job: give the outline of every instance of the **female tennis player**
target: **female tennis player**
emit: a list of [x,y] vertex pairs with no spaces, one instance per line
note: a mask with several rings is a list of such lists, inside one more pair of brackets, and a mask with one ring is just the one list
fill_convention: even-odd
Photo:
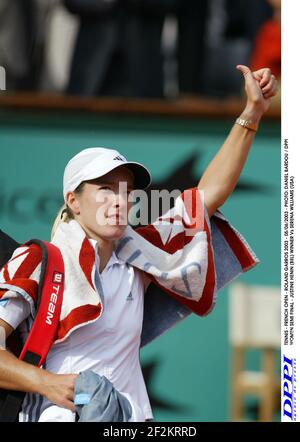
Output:
[[[3,345],[0,354],[0,388],[27,392],[19,416],[19,421],[75,421],[74,387],[80,373],[90,370],[108,379],[118,391],[126,395],[131,404],[135,421],[153,420],[153,415],[141,369],[139,355],[141,344],[148,342],[191,312],[201,315],[207,314],[212,308],[217,290],[244,271],[250,270],[258,261],[247,244],[218,211],[234,190],[245,163],[261,119],[269,107],[272,98],[276,93],[276,79],[267,67],[252,73],[247,66],[237,65],[244,77],[247,100],[244,111],[237,119],[226,140],[208,166],[195,189],[181,195],[173,208],[163,217],[166,224],[146,226],[136,233],[127,223],[131,205],[129,199],[132,189],[147,189],[151,180],[148,170],[141,164],[129,161],[116,150],[104,148],[86,148],[69,161],[65,168],[63,186],[64,205],[53,226],[52,241],[62,251],[65,267],[65,288],[60,321],[56,337],[42,370],[16,358]],[[40,253],[34,245],[18,248],[0,274],[0,326],[6,338],[19,326],[24,342],[35,314],[35,299],[41,259]],[[163,291],[160,300],[152,300],[156,305],[156,314],[147,325],[144,320],[146,304],[144,295],[151,282]],[[196,217],[203,216],[202,223],[193,224],[189,235],[191,209],[188,203],[200,200],[194,190],[204,196]],[[171,316],[170,311],[176,312],[177,317]],[[218,248],[224,246],[223,255]],[[175,228],[175,220],[180,224]]]

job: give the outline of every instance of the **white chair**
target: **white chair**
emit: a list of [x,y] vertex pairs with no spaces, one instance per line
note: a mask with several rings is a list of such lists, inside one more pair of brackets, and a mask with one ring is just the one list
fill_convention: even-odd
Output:
[[[272,421],[276,404],[280,389],[280,380],[276,370],[276,357],[281,344],[281,296],[279,287],[251,285],[237,283],[230,286],[229,291],[229,334],[232,356],[231,383],[232,388],[231,405],[231,419],[235,421],[244,420],[244,403],[245,395],[256,395],[259,399],[259,421]],[[247,349],[260,349],[262,353],[261,371],[248,371],[245,366],[245,357]]]

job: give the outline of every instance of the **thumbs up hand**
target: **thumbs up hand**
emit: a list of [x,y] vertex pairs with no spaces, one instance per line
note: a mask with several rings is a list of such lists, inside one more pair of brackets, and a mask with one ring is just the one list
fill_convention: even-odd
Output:
[[267,111],[269,107],[271,102],[271,98],[276,95],[277,89],[277,82],[275,76],[271,72],[270,68],[265,68],[252,72],[247,66],[243,65],[237,65],[236,68],[243,74],[245,82],[245,89],[247,97],[247,104],[246,108],[251,109],[251,112],[255,112],[261,116]]

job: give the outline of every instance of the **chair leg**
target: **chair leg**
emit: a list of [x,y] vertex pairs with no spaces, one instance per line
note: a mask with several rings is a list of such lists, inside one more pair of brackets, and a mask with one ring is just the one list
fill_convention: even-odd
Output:
[[259,416],[260,421],[267,422],[271,422],[273,419],[273,413],[275,406],[275,393],[274,389],[275,385],[275,355],[273,349],[264,349],[263,352],[263,372],[265,375],[265,383],[263,387]]
[[240,383],[240,374],[242,373],[244,364],[244,349],[239,347],[233,347],[232,352],[232,372],[231,387],[232,385],[231,392],[231,421],[239,421],[243,419],[244,410],[243,401],[243,394]]

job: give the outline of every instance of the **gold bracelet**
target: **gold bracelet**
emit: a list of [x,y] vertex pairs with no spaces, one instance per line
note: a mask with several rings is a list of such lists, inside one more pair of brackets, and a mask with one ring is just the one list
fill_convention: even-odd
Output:
[[251,122],[250,120],[246,120],[239,117],[239,118],[236,119],[235,123],[241,125],[243,127],[256,132],[258,128],[258,125]]

